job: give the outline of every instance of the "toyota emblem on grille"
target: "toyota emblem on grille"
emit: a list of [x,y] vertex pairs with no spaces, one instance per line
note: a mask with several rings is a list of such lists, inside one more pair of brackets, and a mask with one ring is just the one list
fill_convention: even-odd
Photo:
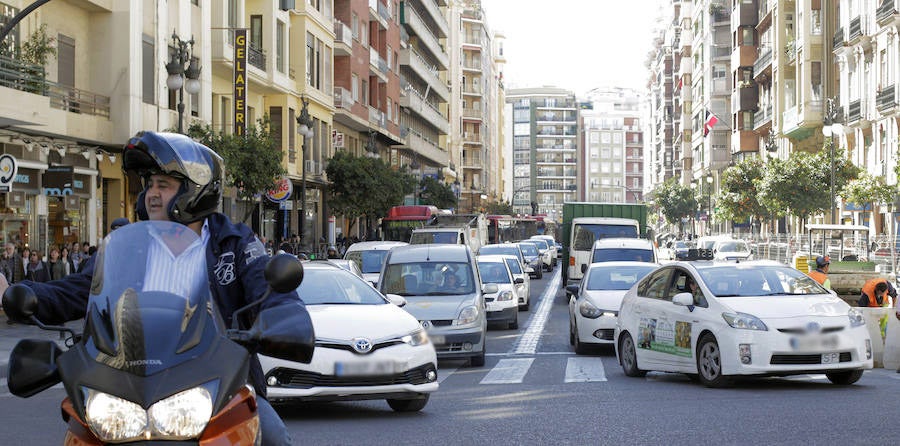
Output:
[[807,324],[806,329],[808,333],[817,333],[821,331],[821,329],[820,325],[816,322],[811,322]]
[[372,343],[369,339],[365,338],[355,338],[353,341],[353,348],[359,353],[369,353],[372,349]]

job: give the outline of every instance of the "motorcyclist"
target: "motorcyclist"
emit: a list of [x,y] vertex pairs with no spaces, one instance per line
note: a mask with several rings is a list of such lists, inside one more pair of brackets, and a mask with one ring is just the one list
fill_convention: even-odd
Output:
[[[139,133],[124,146],[123,170],[136,173],[143,179],[144,188],[138,197],[136,212],[140,220],[160,220],[181,223],[197,233],[205,247],[197,262],[204,262],[212,295],[225,322],[230,325],[233,314],[239,308],[261,298],[267,290],[264,271],[268,258],[264,246],[249,228],[242,224],[234,224],[224,215],[216,211],[221,200],[224,178],[223,159],[209,148],[183,135],[148,131]],[[21,282],[31,287],[40,299],[35,316],[44,323],[56,324],[84,318],[94,269],[95,255],[82,272],[69,275],[62,279],[45,283]],[[266,399],[266,386],[258,357],[254,354],[251,359],[249,380],[255,388],[263,445],[292,444],[283,422]],[[242,330],[249,328],[259,310],[280,305],[304,305],[295,291],[284,294],[273,291],[263,303],[240,321]],[[9,284],[0,277],[0,292],[5,291]]]

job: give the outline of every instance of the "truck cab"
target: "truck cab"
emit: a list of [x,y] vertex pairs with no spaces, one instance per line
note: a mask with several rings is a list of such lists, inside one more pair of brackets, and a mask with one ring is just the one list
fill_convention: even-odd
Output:
[[574,218],[571,225],[570,242],[567,265],[566,283],[581,280],[585,269],[591,262],[591,252],[595,241],[606,238],[639,238],[640,230],[638,221],[633,219],[596,217]]

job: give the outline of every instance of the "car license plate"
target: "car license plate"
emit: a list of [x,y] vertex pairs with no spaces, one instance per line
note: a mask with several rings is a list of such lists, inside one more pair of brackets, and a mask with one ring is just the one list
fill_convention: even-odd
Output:
[[356,361],[352,362],[335,362],[335,376],[364,376],[387,375],[396,373],[396,363],[391,361]]
[[435,335],[429,334],[429,338],[432,344],[437,345],[442,345],[446,343],[446,340],[444,335]]
[[839,363],[840,361],[840,354],[838,353],[825,353],[827,354],[822,354],[821,364],[832,364]]
[[826,349],[833,349],[838,347],[839,343],[838,337],[834,335],[818,336],[806,335],[808,336],[803,336],[791,338],[790,343],[791,347],[795,350],[806,351],[810,351]]

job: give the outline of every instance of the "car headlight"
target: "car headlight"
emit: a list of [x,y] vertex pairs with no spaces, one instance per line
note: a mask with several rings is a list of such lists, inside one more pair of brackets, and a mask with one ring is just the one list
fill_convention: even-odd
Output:
[[860,311],[855,308],[851,308],[848,312],[848,316],[850,321],[851,327],[857,327],[865,325],[866,321],[864,315]]
[[722,316],[731,328],[763,331],[768,331],[767,326],[758,318],[752,315],[744,313],[722,313]]
[[427,333],[423,330],[420,329],[415,331],[408,335],[402,337],[401,340],[405,343],[411,346],[417,346],[427,344],[429,340]]
[[615,311],[599,309],[589,301],[585,300],[579,304],[579,311],[582,316],[590,319],[594,319],[598,318],[602,316],[613,317],[617,316],[617,312]]
[[513,299],[513,294],[510,290],[501,292],[497,298],[497,301],[508,301]]
[[461,310],[459,315],[457,319],[453,321],[453,325],[466,325],[474,323],[477,319],[479,312],[477,307],[473,306],[467,306]]
[[85,408],[86,420],[92,431],[104,442],[118,442],[142,439],[161,439],[184,440],[198,437],[206,427],[212,414],[212,399],[209,391],[203,387],[195,387],[169,397],[154,404],[146,411],[137,404],[109,394],[88,388]]

